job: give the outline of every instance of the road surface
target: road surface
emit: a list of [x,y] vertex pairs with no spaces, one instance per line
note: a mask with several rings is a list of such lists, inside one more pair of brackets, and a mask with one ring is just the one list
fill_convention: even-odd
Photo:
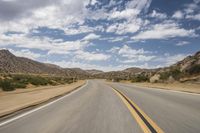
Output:
[[[25,115],[21,114],[0,124],[0,133],[140,133],[147,132],[141,128],[142,126],[150,128],[148,130],[153,132],[157,130],[156,128],[160,128],[164,133],[196,133],[200,132],[200,95],[183,93],[163,90],[155,89],[144,89],[125,84],[117,83],[112,83],[112,87],[108,85],[102,80],[90,80],[84,87],[60,99],[53,103],[30,112]],[[135,110],[140,109],[134,112],[134,108],[128,100],[130,100],[136,106]],[[127,102],[125,98],[128,98]]]

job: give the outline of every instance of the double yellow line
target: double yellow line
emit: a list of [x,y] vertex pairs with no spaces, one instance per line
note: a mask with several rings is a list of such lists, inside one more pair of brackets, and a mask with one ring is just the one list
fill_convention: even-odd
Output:
[[114,91],[121,99],[127,107],[132,115],[135,119],[143,131],[145,133],[164,133],[164,131],[159,127],[158,126],[154,121],[150,119],[151,118],[146,115],[148,114],[146,114],[131,100],[124,94],[120,91],[111,86]]

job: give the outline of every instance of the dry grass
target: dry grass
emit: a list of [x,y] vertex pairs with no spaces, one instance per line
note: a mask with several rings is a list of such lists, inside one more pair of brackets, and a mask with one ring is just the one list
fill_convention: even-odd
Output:
[[70,84],[52,87],[49,86],[32,88],[26,89],[19,89],[12,92],[0,92],[0,116],[6,115],[16,111],[30,106],[39,104],[52,98],[66,93],[71,91],[76,88],[84,84],[86,82],[84,81],[78,81],[78,82]]

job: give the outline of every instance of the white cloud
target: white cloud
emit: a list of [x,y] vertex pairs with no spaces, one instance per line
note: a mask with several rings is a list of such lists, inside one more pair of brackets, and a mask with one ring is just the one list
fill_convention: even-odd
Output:
[[177,43],[176,46],[183,46],[189,44],[189,42],[185,41],[181,41]]
[[187,15],[186,18],[196,20],[200,21],[200,12],[199,14],[191,15]]
[[113,32],[117,34],[123,34],[130,33],[134,33],[138,31],[142,25],[143,23],[144,25],[145,21],[144,22],[140,19],[132,19],[134,20],[124,22],[122,23],[118,23],[108,26],[107,30],[105,31],[109,32]]
[[108,66],[104,65],[104,66],[93,64],[86,63],[75,61],[67,61],[64,60],[60,61],[48,61],[45,63],[49,63],[58,65],[64,68],[78,68],[76,67],[81,68],[86,70],[90,69],[94,69],[94,68],[96,69],[106,71],[104,72],[110,71],[114,71],[121,70],[132,67],[146,68],[150,68],[147,63],[145,63],[141,65],[116,65],[112,66],[114,65],[106,65]]
[[126,58],[122,60],[119,60],[120,63],[133,63],[144,62],[149,61],[154,58],[156,57],[152,55],[147,55],[151,53],[151,52],[143,50],[144,49],[137,49],[139,50],[133,49],[130,47],[126,45],[124,45],[124,46],[120,48],[118,47],[114,47],[109,50],[109,52],[115,53],[117,52],[119,56],[124,57],[122,58]]
[[186,14],[191,14],[199,10],[198,2],[195,1],[191,3],[185,5],[184,12],[185,10]]
[[118,26],[118,24],[112,24],[114,25],[110,25],[107,29],[106,31],[109,32],[115,32],[117,30]]
[[2,34],[4,35],[0,35],[0,46],[6,46],[13,45],[16,47],[21,48],[32,49],[47,50],[48,52],[48,54],[54,54],[59,53],[57,54],[65,53],[65,54],[70,51],[76,50],[80,50],[88,46],[89,45],[87,41],[82,41],[78,40],[74,41],[64,41],[64,42],[51,39],[52,38],[42,37],[30,37],[25,34],[20,34],[6,35]]
[[147,51],[145,51],[142,49],[137,50],[133,49],[130,47],[126,45],[125,45],[117,52],[124,57],[133,58],[131,57],[136,57],[138,55],[147,53]]
[[153,11],[150,15],[151,17],[161,19],[166,19],[167,17],[168,16],[164,13],[160,13],[155,10],[153,10]]
[[131,1],[127,2],[127,3],[124,10],[118,11],[120,10],[112,10],[108,15],[107,13],[108,19],[109,20],[117,19],[120,20],[124,19],[126,20],[121,22],[115,23],[113,24],[108,26],[106,32],[112,32],[118,34],[134,33],[138,31],[140,28],[146,24],[147,24],[147,20],[143,20],[139,17],[138,16],[141,12],[145,12],[149,7],[151,3],[151,0],[133,0],[135,1]]
[[159,67],[169,66],[173,64],[178,62],[179,61],[183,60],[187,55],[185,54],[180,54],[170,55],[169,53],[165,53],[163,57],[158,57],[154,60],[160,62],[160,64],[163,64]]
[[97,35],[93,33],[89,34],[82,39],[88,41],[99,39],[100,37],[100,35]]
[[83,33],[87,33],[95,31],[95,29],[94,28],[83,25],[79,25],[81,26],[78,26],[78,28],[67,26],[69,27],[66,27],[63,29],[65,33],[65,35],[75,35]]
[[135,36],[132,37],[132,39],[137,40],[155,39],[165,39],[177,37],[196,37],[197,35],[195,34],[195,30],[191,29],[193,30],[187,30],[183,28],[180,28],[178,24],[169,22],[171,23],[166,22],[168,23],[164,22],[166,23],[156,24],[154,25],[149,29],[145,31],[140,32],[140,33]]
[[184,16],[184,14],[180,11],[179,10],[175,12],[172,16],[172,18],[178,19],[182,19]]
[[139,56],[132,58],[134,59],[126,59],[119,62],[126,63],[134,63],[143,62],[147,62],[155,58],[155,56],[151,56],[141,55],[137,55]]
[[6,32],[10,30],[15,31],[26,32],[26,33],[30,31],[32,29],[40,27],[57,28],[65,30],[65,28],[73,24],[75,24],[82,25],[87,15],[87,8],[84,7],[89,3],[89,0],[59,0],[53,4],[50,4],[45,6],[41,8],[37,8],[33,10],[31,10],[28,17],[21,17],[17,18],[13,21],[9,21],[1,22],[0,20],[0,24],[5,25],[2,27],[0,27],[0,32]]
[[11,49],[9,49],[10,52],[17,56],[21,57],[25,57],[30,59],[34,59],[34,60],[40,57],[42,57],[42,55],[38,53],[35,53],[27,49],[18,50],[18,51]]
[[128,2],[127,7],[128,8],[136,9],[140,11],[141,13],[142,10],[147,11],[150,6],[150,5],[152,1],[153,0],[136,0]]
[[94,5],[99,2],[96,0],[91,0],[90,3],[92,5]]
[[126,6],[124,10],[120,11],[113,10],[108,16],[108,19],[126,19],[130,21],[131,20],[137,17],[137,15],[138,15],[143,11],[147,10],[149,7],[151,3],[151,0],[133,0],[135,1],[131,1],[127,2]]
[[115,37],[107,41],[112,42],[119,42],[124,40],[126,38],[124,37]]
[[93,64],[86,63],[75,61],[67,61],[63,60],[61,61],[48,61],[45,63],[49,63],[58,65],[64,68],[80,68],[86,70],[90,69],[94,69],[94,68],[99,70],[108,71],[116,70],[120,70],[124,68],[126,68],[126,66],[121,66],[123,65],[112,67],[114,66],[109,65],[111,66],[107,65],[109,66],[104,66]]
[[87,61],[104,61],[109,59],[110,57],[110,55],[102,54],[102,53],[88,52],[82,51],[79,51],[75,52],[75,58]]
[[136,9],[126,9],[122,11],[113,11],[110,15],[110,19],[128,19],[136,17],[139,13],[140,11]]
[[107,50],[107,52],[112,53],[117,53],[119,51],[120,47],[112,47],[111,49]]

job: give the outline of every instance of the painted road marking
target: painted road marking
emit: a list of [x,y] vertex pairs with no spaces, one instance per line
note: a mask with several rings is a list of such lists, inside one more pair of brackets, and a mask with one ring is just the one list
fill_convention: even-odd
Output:
[[121,99],[125,104],[131,113],[132,115],[135,119],[143,131],[145,133],[164,133],[164,132],[154,121],[150,119],[151,118],[146,115],[148,114],[146,114],[131,100],[124,94],[120,91],[111,86],[114,91]]
[[51,102],[39,107],[29,111],[17,116],[7,120],[1,123],[0,122],[0,127],[10,123],[19,119],[30,114],[42,109],[51,105],[57,102],[62,100],[67,97],[77,92],[86,86],[87,86],[88,82],[87,80],[86,84],[79,88],[71,92],[66,95],[55,100]]

